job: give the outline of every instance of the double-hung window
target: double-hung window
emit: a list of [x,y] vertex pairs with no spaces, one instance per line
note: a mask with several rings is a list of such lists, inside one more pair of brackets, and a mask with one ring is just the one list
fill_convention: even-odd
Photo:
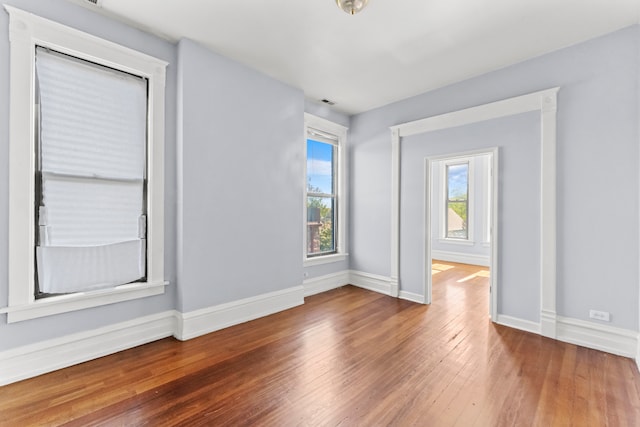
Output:
[[306,155],[305,210],[306,214],[305,231],[305,262],[309,264],[344,259],[345,255],[345,238],[344,233],[345,227],[344,166],[344,146],[347,128],[306,113]]
[[36,297],[62,293],[79,292],[112,287],[140,280],[145,277],[146,261],[145,162],[146,148],[147,79],[125,73],[39,47],[36,51],[36,122],[36,218],[37,223],[36,240]]
[[443,211],[444,225],[444,239],[470,240],[470,205],[469,201],[470,197],[470,160],[457,160],[455,161],[447,161],[443,163],[444,199],[444,213]]
[[8,321],[12,322],[159,294],[164,292],[164,142],[164,91],[166,62],[5,5],[10,17],[10,65],[11,77],[10,120],[9,305],[0,311],[8,313]]

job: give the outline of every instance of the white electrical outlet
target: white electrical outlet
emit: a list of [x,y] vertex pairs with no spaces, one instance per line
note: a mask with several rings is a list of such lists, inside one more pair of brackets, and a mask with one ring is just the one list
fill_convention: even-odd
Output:
[[604,321],[610,321],[610,314],[611,313],[602,311],[594,310],[590,310],[589,315],[590,318],[599,320]]

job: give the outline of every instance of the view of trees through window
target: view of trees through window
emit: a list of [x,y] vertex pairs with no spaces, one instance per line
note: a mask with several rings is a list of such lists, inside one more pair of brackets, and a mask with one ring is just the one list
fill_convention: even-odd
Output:
[[336,252],[336,222],[335,161],[336,145],[308,138],[307,146],[307,256],[321,255]]
[[468,204],[469,182],[469,162],[446,165],[446,213],[445,217],[446,221],[446,238],[468,239]]

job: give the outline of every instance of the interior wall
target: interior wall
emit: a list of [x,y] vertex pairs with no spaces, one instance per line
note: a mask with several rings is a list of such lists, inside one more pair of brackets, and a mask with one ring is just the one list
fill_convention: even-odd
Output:
[[303,251],[302,220],[304,141],[304,96],[302,92],[231,60],[214,53],[192,41],[184,39],[178,45],[179,76],[178,89],[179,116],[178,153],[180,168],[178,187],[179,281],[178,310],[185,312],[301,285],[303,278],[302,257]]
[[[165,122],[165,277],[170,283],[163,295],[114,304],[10,324],[6,323],[7,314],[0,314],[0,351],[78,332],[90,330],[174,308],[176,280],[175,248],[176,244],[175,217],[176,182],[175,147],[175,125],[176,87],[175,46],[161,39],[106,18],[84,8],[62,0],[8,0],[4,3],[131,48],[169,62],[166,79]],[[8,15],[3,7],[0,11],[0,307],[6,307],[8,300],[8,181],[9,171],[9,93],[10,89]]]
[[[558,173],[557,258],[557,314],[587,321],[590,308],[611,312],[610,326],[638,330],[638,261],[639,257],[638,172],[638,69],[639,27],[633,26],[589,41],[352,117],[351,196],[351,268],[385,276],[390,276],[391,153],[390,126],[554,87],[561,87],[558,97],[557,168]],[[401,277],[401,290],[406,287]],[[615,224],[624,226],[616,231]]]

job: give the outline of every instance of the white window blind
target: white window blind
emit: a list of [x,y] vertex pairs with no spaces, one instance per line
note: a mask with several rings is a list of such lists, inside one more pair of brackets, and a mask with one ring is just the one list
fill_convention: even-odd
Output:
[[36,71],[39,99],[39,164],[41,198],[38,213],[38,246],[36,250],[39,289],[45,293],[67,293],[111,287],[135,281],[145,276],[146,253],[145,236],[145,184],[147,104],[147,83],[145,79],[38,48],[36,54]]

